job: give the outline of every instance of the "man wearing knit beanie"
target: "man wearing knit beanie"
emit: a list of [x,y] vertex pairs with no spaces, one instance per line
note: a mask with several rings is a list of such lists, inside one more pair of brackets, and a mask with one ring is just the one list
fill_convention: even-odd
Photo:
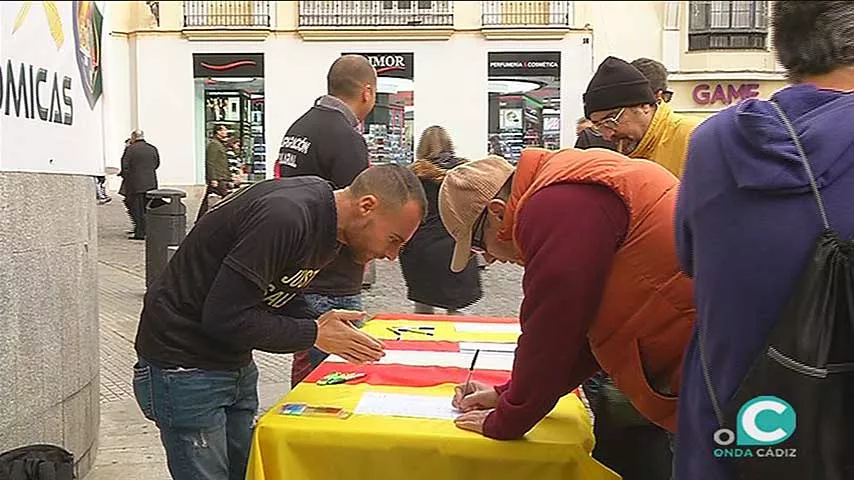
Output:
[[630,144],[634,146],[621,152],[633,158],[644,158],[661,164],[677,177],[681,176],[691,133],[702,119],[675,114],[667,103],[658,101],[647,79],[638,69],[621,59],[609,56],[601,64],[591,80],[583,97],[585,114],[593,123],[593,128],[607,140],[624,145]]

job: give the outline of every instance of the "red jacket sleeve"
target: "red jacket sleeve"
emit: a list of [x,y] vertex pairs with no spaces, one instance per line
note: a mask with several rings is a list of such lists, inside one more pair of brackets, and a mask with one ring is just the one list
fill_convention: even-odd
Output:
[[522,333],[519,339],[510,383],[496,388],[500,395],[497,407],[487,418],[484,425],[484,435],[496,439],[513,439],[521,437],[550,412],[561,397],[576,388],[599,369],[589,347],[587,332],[595,317],[614,256],[626,233],[628,226],[628,212],[622,200],[608,188],[596,185],[558,184],[543,189],[532,196],[518,215],[517,235],[525,263],[523,286],[524,297],[520,316]]

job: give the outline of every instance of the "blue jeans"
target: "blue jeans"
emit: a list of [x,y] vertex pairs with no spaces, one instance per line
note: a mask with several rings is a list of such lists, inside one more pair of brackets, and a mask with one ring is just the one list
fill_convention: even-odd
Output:
[[168,468],[173,480],[244,480],[248,462],[255,416],[258,409],[258,397],[257,393],[258,371],[254,363],[237,371],[212,371],[197,369],[162,369],[140,358],[134,367],[133,386],[137,402],[145,417],[155,422],[160,431],[161,441],[166,451]]
[[[345,296],[330,296],[318,294],[307,294],[302,294],[307,303],[315,312],[317,317],[331,310],[350,310],[361,311],[363,307],[361,294]],[[325,360],[328,354],[314,347],[309,350],[309,359],[312,370]],[[356,326],[361,327],[363,323],[359,322]]]

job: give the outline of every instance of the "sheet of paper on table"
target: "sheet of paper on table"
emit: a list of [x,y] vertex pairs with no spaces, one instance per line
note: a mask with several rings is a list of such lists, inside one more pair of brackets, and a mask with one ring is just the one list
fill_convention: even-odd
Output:
[[[469,369],[475,351],[444,352],[405,350],[386,350],[385,355],[377,364],[393,364],[415,366],[455,367]],[[509,371],[513,369],[514,351],[481,351],[477,360],[476,369]],[[325,361],[336,363],[346,363],[344,359],[336,355],[330,355]]]
[[456,332],[463,333],[516,333],[521,334],[521,326],[517,323],[455,323],[454,325]]
[[478,350],[482,352],[499,352],[514,353],[516,348],[516,343],[500,343],[478,342],[460,342],[459,347],[461,352],[473,353]]
[[402,394],[367,391],[362,396],[354,411],[355,414],[388,416],[452,420],[462,414],[451,406],[451,397]]

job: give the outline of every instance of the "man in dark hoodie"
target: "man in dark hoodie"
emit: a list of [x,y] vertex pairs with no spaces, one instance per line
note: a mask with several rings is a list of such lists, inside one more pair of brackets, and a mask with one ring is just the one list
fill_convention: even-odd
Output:
[[[725,110],[704,122],[693,134],[678,201],[675,226],[678,256],[685,272],[694,278],[698,328],[704,332],[703,348],[708,365],[711,388],[725,409],[777,321],[823,229],[806,171],[786,127],[770,102],[751,99]],[[851,206],[854,175],[854,2],[838,1],[794,2],[775,2],[772,37],[779,61],[786,69],[793,84],[772,96],[792,122],[814,173],[831,224],[842,239],[854,235],[854,210]],[[738,460],[715,458],[717,424],[709,389],[705,384],[696,332],[685,356],[678,416],[676,478],[682,480],[721,480],[733,478],[727,462]],[[769,462],[786,460],[766,458]],[[775,447],[786,448],[785,442]]]
[[[334,188],[344,188],[351,184],[355,177],[368,167],[368,150],[360,131],[360,125],[370,113],[375,105],[377,81],[376,71],[365,57],[358,55],[345,55],[338,58],[331,66],[327,76],[327,94],[317,99],[312,107],[289,128],[282,141],[279,153],[279,166],[282,177],[314,175],[331,182]],[[354,261],[350,249],[344,248],[336,259],[319,273],[303,295],[307,303],[320,315],[332,309],[362,310],[361,293],[364,266]],[[291,384],[296,385],[325,357],[324,352],[314,349],[309,352],[301,352],[295,355]]]

